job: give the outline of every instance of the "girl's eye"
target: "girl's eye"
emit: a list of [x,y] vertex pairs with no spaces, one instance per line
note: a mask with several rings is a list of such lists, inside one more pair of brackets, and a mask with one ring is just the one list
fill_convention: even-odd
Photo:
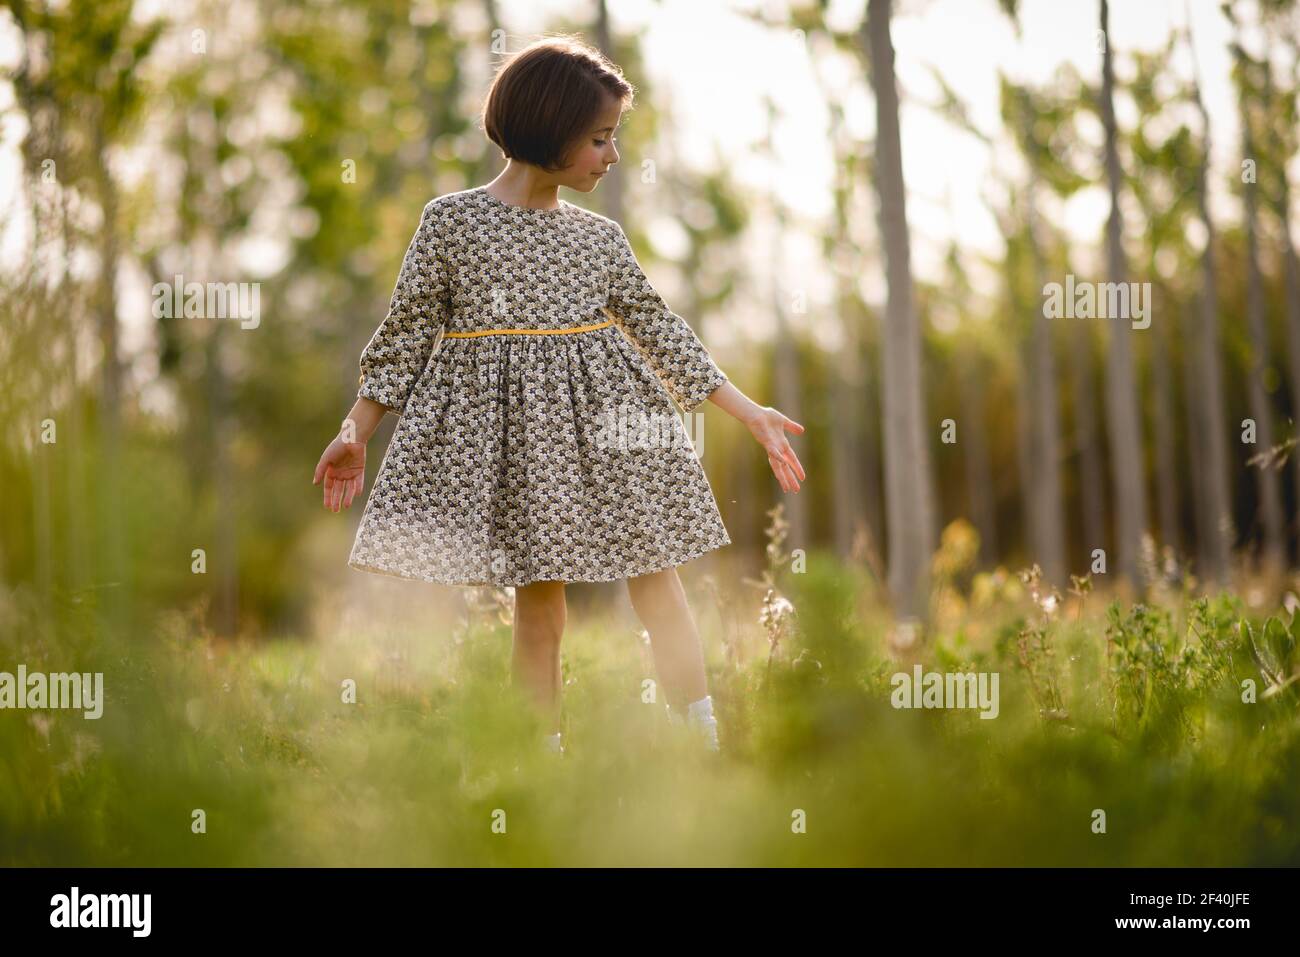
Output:
[[[593,142],[598,146],[604,147],[608,141],[603,139],[597,139]],[[616,139],[615,137],[610,139]]]

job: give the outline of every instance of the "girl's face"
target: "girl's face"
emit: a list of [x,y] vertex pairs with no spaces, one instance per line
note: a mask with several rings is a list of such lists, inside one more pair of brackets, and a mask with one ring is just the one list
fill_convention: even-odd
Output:
[[569,165],[557,175],[563,185],[578,191],[587,192],[594,190],[606,171],[619,161],[620,156],[615,146],[615,135],[621,116],[621,105],[616,101],[600,113],[591,130],[571,150]]

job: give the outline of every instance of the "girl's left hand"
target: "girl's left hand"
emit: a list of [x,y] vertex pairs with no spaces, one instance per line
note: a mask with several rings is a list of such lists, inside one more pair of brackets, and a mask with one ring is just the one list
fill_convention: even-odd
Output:
[[804,470],[797,456],[785,436],[786,431],[801,435],[805,431],[803,426],[787,417],[774,408],[764,407],[746,423],[754,437],[768,452],[769,463],[784,492],[798,492],[800,482],[806,479]]

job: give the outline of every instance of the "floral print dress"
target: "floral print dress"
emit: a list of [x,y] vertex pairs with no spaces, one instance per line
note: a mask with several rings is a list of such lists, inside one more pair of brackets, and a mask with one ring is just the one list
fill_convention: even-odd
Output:
[[389,311],[361,353],[359,393],[401,415],[367,500],[347,564],[365,571],[445,584],[518,586],[537,581],[612,581],[674,567],[730,542],[705,473],[669,398],[688,413],[727,380],[685,320],[671,311],[646,278],[619,223],[561,200],[556,210],[521,207],[498,200],[482,186],[440,196],[427,204],[403,261]]

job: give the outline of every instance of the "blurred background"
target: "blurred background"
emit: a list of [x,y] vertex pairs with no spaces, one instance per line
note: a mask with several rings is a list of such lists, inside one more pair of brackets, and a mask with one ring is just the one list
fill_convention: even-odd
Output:
[[[793,544],[865,563],[883,582],[894,536],[909,580],[950,522],[964,519],[978,535],[980,566],[1038,562],[1053,581],[1092,570],[1095,548],[1107,549],[1108,573],[1136,576],[1141,532],[1210,578],[1227,574],[1230,554],[1292,562],[1299,467],[1289,454],[1300,369],[1300,319],[1285,174],[1295,158],[1296,28],[1294,4],[1140,3],[1113,10],[1113,139],[1102,120],[1097,3],[902,2],[893,13],[903,183],[881,159],[865,3],[250,3],[9,3],[0,30],[4,74],[0,201],[3,217],[3,580],[40,591],[96,589],[130,607],[210,600],[211,626],[227,634],[299,627],[317,589],[350,587],[344,560],[360,509],[330,516],[304,479],[354,396],[357,356],[383,315],[418,211],[432,196],[489,182],[503,161],[476,123],[482,94],[503,56],[546,32],[577,32],[618,62],[639,91],[621,138],[622,162],[595,193],[566,198],[624,222],[657,287],[744,391],[810,426],[797,443],[810,480],[784,502]],[[782,496],[762,456],[734,422],[709,412],[702,456],[736,545],[705,562],[761,563],[766,513]],[[1125,332],[1117,321],[1041,317],[1042,286],[1076,280],[1150,283],[1150,327]],[[188,282],[259,282],[260,322],[154,316],[151,288],[179,274]],[[889,274],[889,244],[910,252],[910,302],[888,315]],[[1106,233],[1114,185],[1120,214],[1122,276],[1112,276]],[[879,223],[877,190],[906,199],[906,221]],[[1252,458],[1278,445],[1293,464],[1251,467]],[[372,443],[372,475],[396,419]],[[1241,160],[1257,167],[1257,189],[1244,190]],[[192,549],[205,549],[207,575],[192,574]],[[1108,181],[1107,149],[1114,145],[1119,182]],[[1246,418],[1256,422],[1254,445],[1241,440]],[[890,342],[916,362],[899,369]]]
[[[593,194],[561,196],[623,223],[652,282],[746,393],[807,426],[793,442],[809,475],[798,496],[782,496],[762,453],[739,424],[706,410],[702,458],[734,544],[685,570],[713,661],[735,669],[715,694],[727,706],[770,661],[808,662],[781,618],[794,608],[822,626],[798,631],[823,674],[839,662],[861,690],[866,649],[929,655],[956,634],[952,664],[986,653],[1063,595],[1084,611],[1090,590],[1150,601],[1160,587],[1188,602],[1207,591],[1245,602],[1208,630],[1279,611],[1292,584],[1300,484],[1294,416],[1300,401],[1300,289],[1288,183],[1297,176],[1300,13],[1295,2],[1016,0],[545,2],[6,0],[0,20],[0,626],[17,661],[95,651],[115,636],[146,656],[195,655],[177,700],[156,702],[186,728],[210,728],[211,694],[253,666],[218,654],[251,642],[272,703],[322,662],[275,640],[344,654],[365,628],[382,635],[371,663],[381,672],[414,647],[449,656],[476,620],[502,640],[479,672],[422,672],[432,688],[504,681],[509,601],[495,592],[380,579],[345,566],[361,506],[332,515],[310,475],[355,397],[358,355],[382,318],[420,209],[435,196],[489,182],[504,163],[477,124],[481,100],[501,59],[544,33],[575,32],[611,56],[638,91],[620,132],[621,162]],[[180,274],[187,282],[260,283],[260,321],[156,316],[151,289]],[[1130,281],[1149,291],[1149,321],[1048,316],[1046,285]],[[619,584],[571,587],[574,606],[613,616],[604,635],[636,633]],[[11,840],[34,829],[49,789],[11,805]],[[926,651],[887,631],[898,614],[926,621]],[[293,765],[311,747],[287,732],[264,752]],[[30,844],[26,860],[76,859],[80,845]],[[370,446],[368,491],[397,417],[390,415]],[[580,682],[584,652],[579,637],[565,677]],[[1186,604],[1167,632],[1172,643],[1186,634]],[[1272,661],[1274,684],[1286,685],[1289,663]],[[1033,711],[1058,711],[1035,692]]]

